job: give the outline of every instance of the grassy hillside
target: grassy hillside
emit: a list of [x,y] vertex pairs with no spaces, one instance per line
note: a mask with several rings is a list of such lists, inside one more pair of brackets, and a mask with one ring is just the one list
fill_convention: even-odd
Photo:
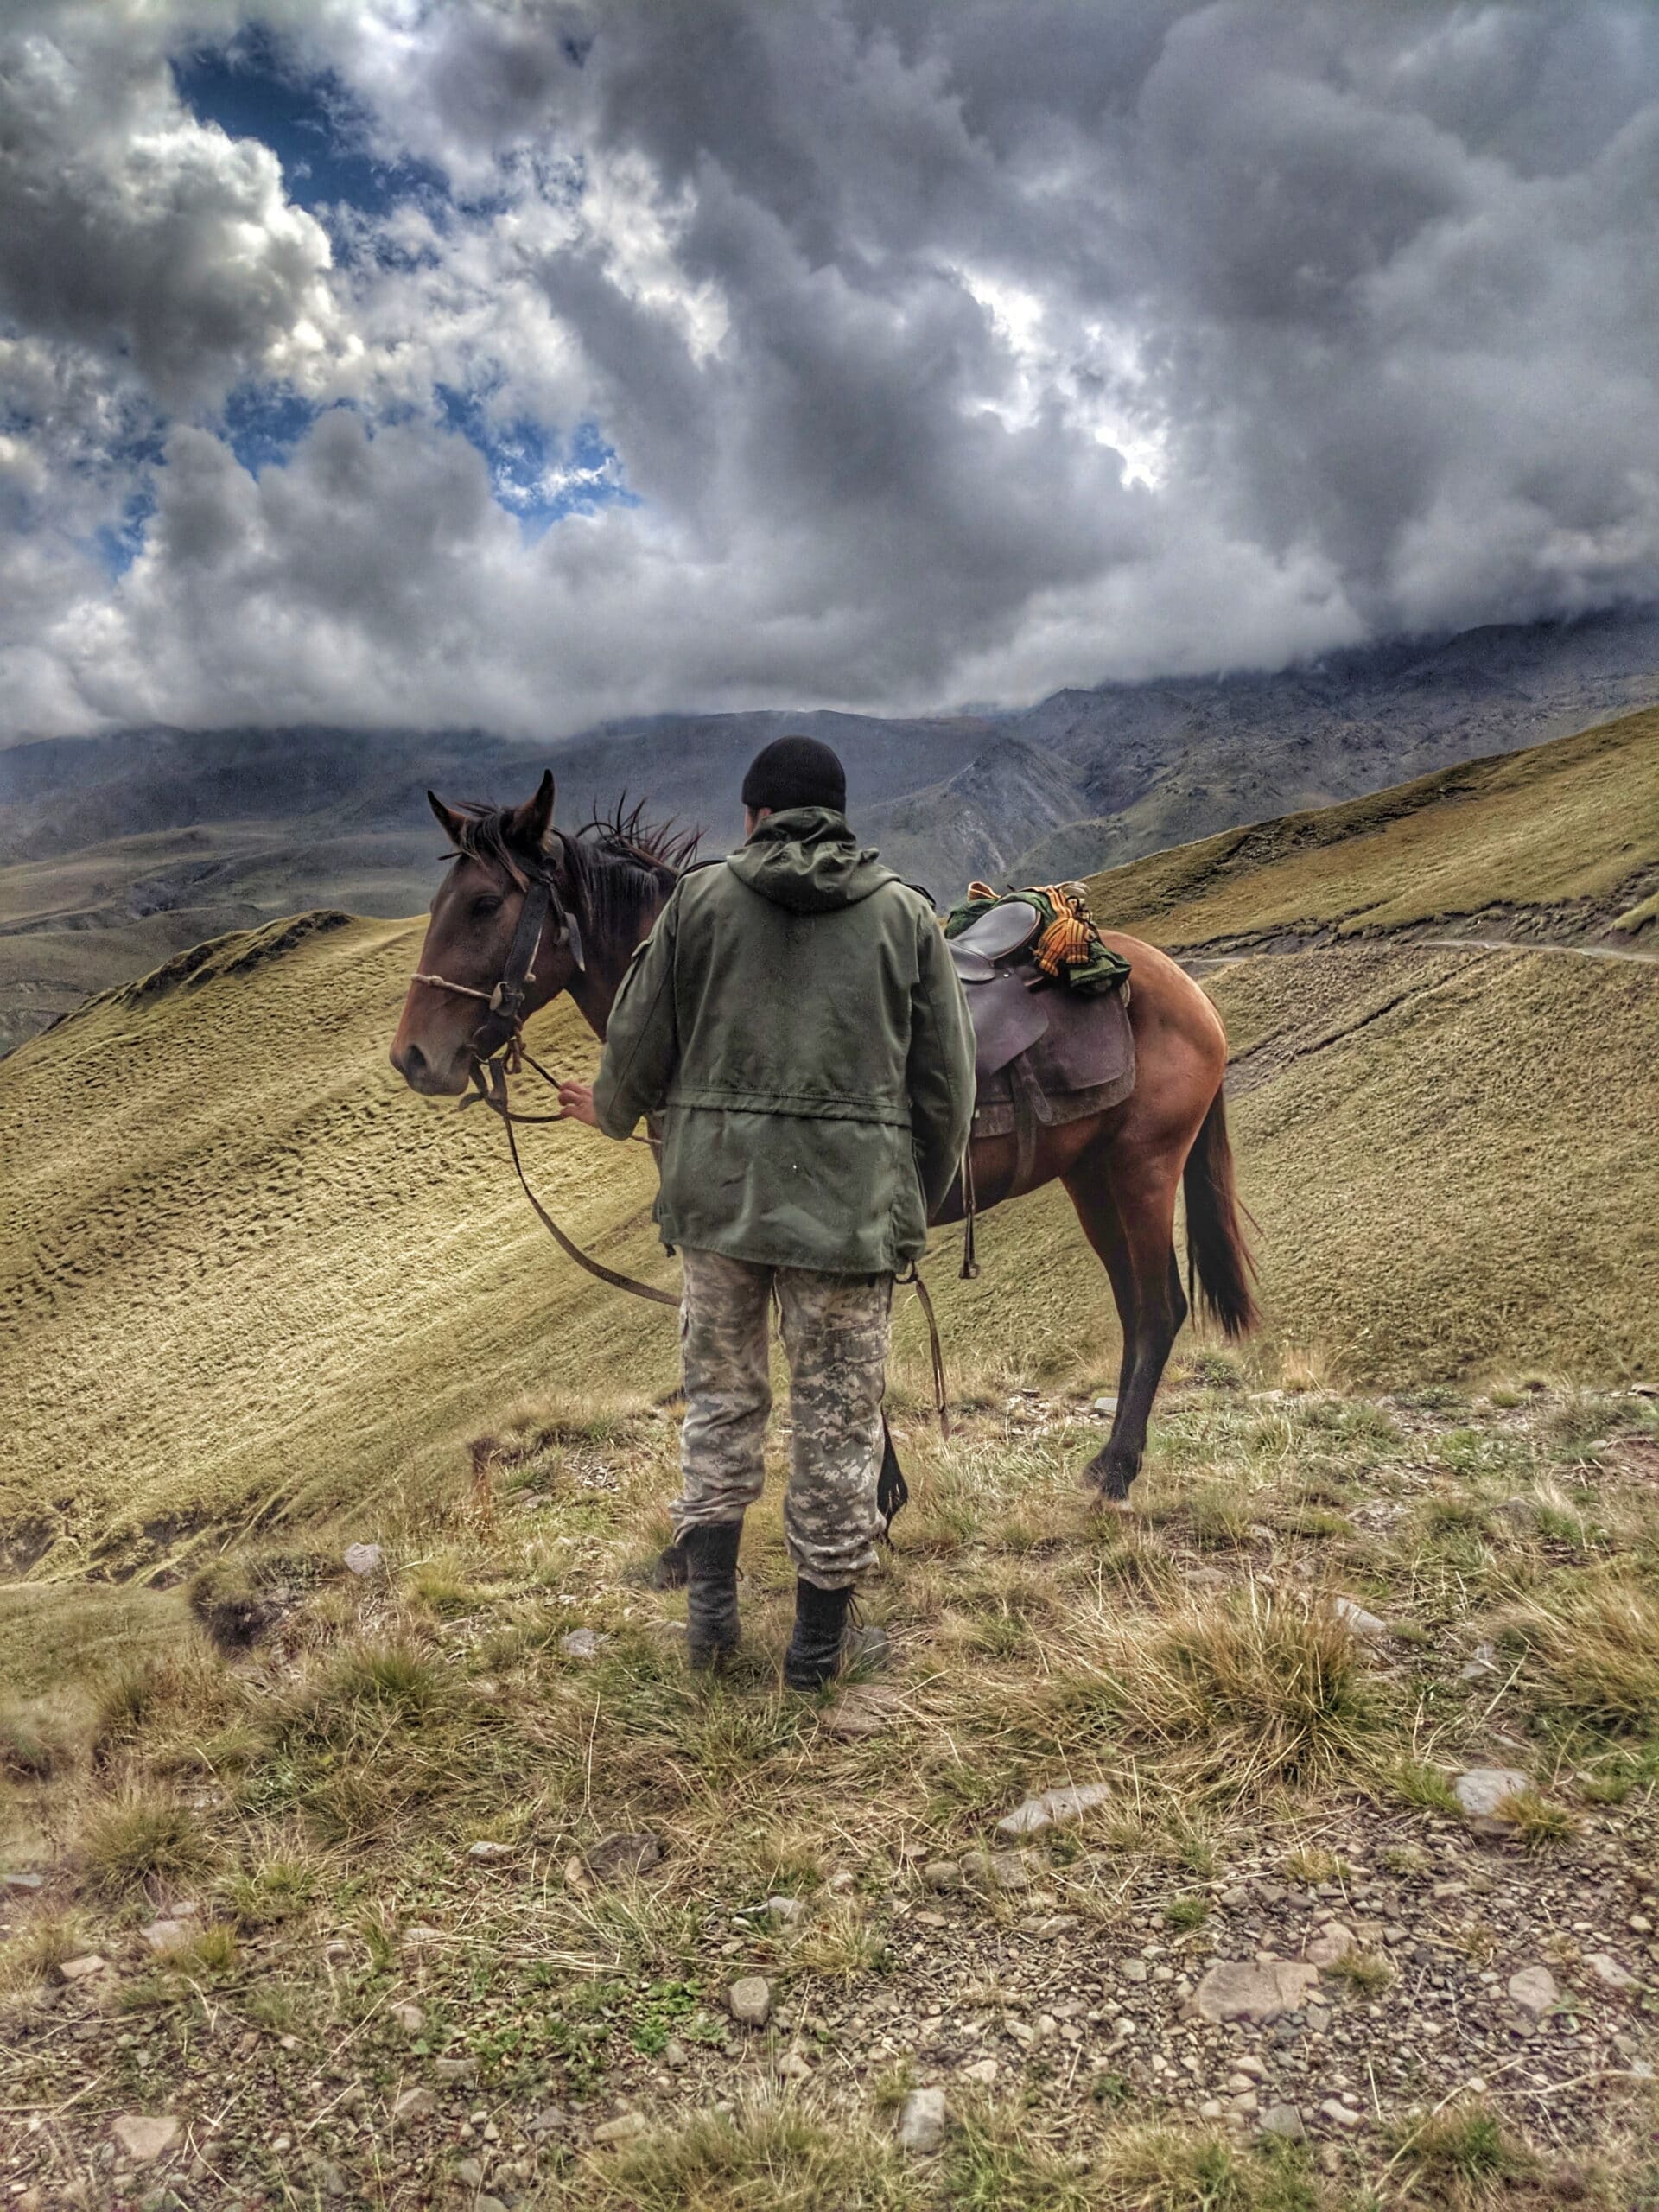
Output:
[[1659,887],[1659,711],[1646,711],[1512,754],[1491,757],[1335,806],[1246,826],[1115,868],[1091,880],[1096,912],[1114,925],[1166,944],[1192,947],[1284,933],[1391,931],[1448,918],[1502,920],[1514,909],[1557,908],[1587,928],[1651,928],[1651,912],[1637,912]]
[[[645,1584],[676,1484],[673,1317],[596,1287],[553,1250],[517,1192],[493,1122],[409,1094],[385,1058],[422,926],[322,912],[222,937],[95,1001],[0,1064],[0,1325],[9,1418],[0,1483],[0,2111],[51,2120],[0,2131],[0,2175],[20,2212],[177,2202],[569,2212],[1355,2212],[1624,2208],[1655,2201],[1659,1408],[1630,1381],[1659,1375],[1659,962],[1374,939],[1205,963],[1234,1046],[1230,1116],[1244,1195],[1260,1224],[1267,1329],[1242,1355],[1184,1338],[1130,1507],[1102,1512],[1077,1485],[1117,1360],[1105,1281],[1054,1192],[985,1217],[979,1282],[957,1281],[954,1233],[931,1264],[960,1421],[948,1441],[925,1416],[919,1321],[905,1300],[894,1416],[914,1497],[862,1602],[894,1639],[892,1676],[805,1701],[776,1687],[792,1594],[775,1483],[743,1537],[744,1650],[728,1681],[690,1681],[677,1644],[683,1602]],[[1318,931],[1321,858],[1420,920],[1461,838],[1483,882],[1534,855],[1526,896],[1607,900],[1646,801],[1629,729],[1503,782],[1495,770],[1345,829],[1316,817],[1255,862],[1185,859],[1201,901],[1260,889],[1264,912]],[[574,1127],[526,1133],[537,1183],[582,1241],[629,1271],[674,1281],[649,1225],[650,1159]],[[1085,1814],[1010,1840],[997,1827],[1030,1792],[1090,1784]],[[591,1068],[595,1048],[568,1008],[541,1018],[533,1046],[560,1071]],[[1471,1828],[1452,1783],[1492,1766],[1509,1774],[1494,1827]],[[896,2137],[918,2090],[944,2100],[932,2149]],[[383,1548],[360,1580],[340,1557],[350,1537]]]
[[[663,1391],[674,1379],[675,1330],[658,1311],[596,1288],[553,1251],[513,1185],[493,1122],[409,1094],[384,1058],[420,929],[326,913],[227,938],[91,1006],[0,1065],[0,1136],[10,1168],[0,1304],[14,1411],[0,1521],[10,1559],[38,1577],[176,1555],[196,1529],[350,1521],[361,1504],[461,1480],[467,1441],[525,1399],[550,1408],[613,1383]],[[1269,1337],[1356,1378],[1397,1382],[1541,1365],[1594,1378],[1659,1372],[1659,1102],[1649,1077],[1659,1033],[1659,969],[1535,956],[1356,946],[1231,963],[1211,983],[1240,1052],[1235,1125],[1246,1198],[1261,1223]],[[987,1218],[983,1280],[959,1284],[950,1235],[933,1268],[956,1370],[1113,1375],[1116,1339],[1107,1288],[1060,1193],[1050,1191]],[[613,1262],[672,1281],[649,1224],[649,1157],[562,1128],[531,1135],[537,1184],[575,1234]],[[594,1044],[567,1008],[544,1017],[537,1051],[560,1070],[591,1066]],[[920,1351],[913,1311],[900,1344]]]

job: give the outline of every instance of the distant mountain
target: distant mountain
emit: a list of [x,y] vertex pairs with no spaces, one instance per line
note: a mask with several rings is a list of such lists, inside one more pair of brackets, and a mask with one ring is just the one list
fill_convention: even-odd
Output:
[[1222,675],[1065,690],[1020,711],[893,720],[832,713],[677,714],[632,720],[540,745],[467,730],[149,729],[0,748],[0,1051],[35,1032],[90,991],[130,977],[192,942],[316,905],[387,917],[418,911],[429,897],[440,849],[423,798],[429,784],[448,796],[518,797],[550,762],[560,777],[560,819],[571,823],[626,791],[709,832],[713,850],[738,834],[741,772],[759,745],[790,728],[822,734],[847,760],[854,819],[899,868],[948,903],[973,876],[1046,880],[1078,875],[1247,822],[1338,802],[1480,755],[1534,743],[1659,699],[1659,614],[1651,612],[1559,624],[1485,628],[1440,641],[1392,642],[1271,674]]

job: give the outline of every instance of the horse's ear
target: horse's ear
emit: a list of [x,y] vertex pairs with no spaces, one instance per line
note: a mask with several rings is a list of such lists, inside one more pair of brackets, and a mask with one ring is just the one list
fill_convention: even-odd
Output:
[[553,819],[556,792],[555,778],[550,769],[545,771],[534,797],[510,814],[506,826],[511,842],[532,852],[539,851]]
[[460,841],[461,817],[446,806],[435,792],[429,789],[426,795],[432,811],[451,842],[459,848]]

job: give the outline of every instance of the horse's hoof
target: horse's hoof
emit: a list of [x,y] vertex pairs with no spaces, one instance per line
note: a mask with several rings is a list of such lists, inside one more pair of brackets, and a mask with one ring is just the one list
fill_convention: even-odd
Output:
[[684,1586],[689,1577],[685,1554],[682,1546],[677,1543],[666,1547],[660,1554],[652,1576],[652,1586],[658,1590],[676,1590]]
[[1084,1483],[1096,1491],[1103,1503],[1122,1504],[1128,1501],[1136,1470],[1128,1469],[1103,1453],[1090,1462],[1084,1471]]

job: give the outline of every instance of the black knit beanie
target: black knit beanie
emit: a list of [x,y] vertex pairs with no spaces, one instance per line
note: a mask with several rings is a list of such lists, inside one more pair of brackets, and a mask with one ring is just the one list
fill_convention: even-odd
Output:
[[770,743],[759,753],[748,768],[741,789],[742,804],[752,810],[783,811],[796,807],[817,806],[845,811],[846,777],[841,760],[829,746],[804,735],[786,735]]

